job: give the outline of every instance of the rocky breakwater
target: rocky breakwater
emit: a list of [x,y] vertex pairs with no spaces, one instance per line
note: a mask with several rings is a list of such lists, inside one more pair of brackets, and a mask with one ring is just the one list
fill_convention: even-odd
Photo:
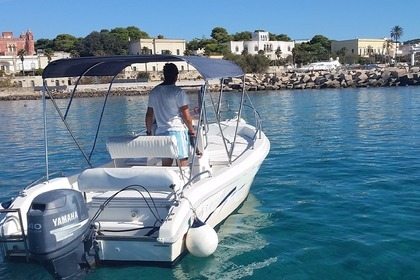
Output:
[[[246,89],[250,91],[270,90],[313,89],[338,88],[378,87],[407,86],[420,85],[420,67],[412,67],[411,69],[401,68],[378,68],[370,70],[347,70],[325,71],[297,72],[298,71],[256,75],[247,74],[245,82]],[[235,79],[230,79],[225,82],[227,87],[233,90],[240,90],[240,85],[239,80]]]

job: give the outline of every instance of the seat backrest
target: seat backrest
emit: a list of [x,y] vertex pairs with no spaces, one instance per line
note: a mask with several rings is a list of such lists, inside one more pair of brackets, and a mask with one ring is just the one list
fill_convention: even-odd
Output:
[[139,158],[146,157],[151,158],[155,157],[166,158],[178,158],[178,150],[176,138],[175,136],[138,136],[136,137],[124,136],[122,137],[110,137],[106,143],[107,149],[112,159],[131,158]]

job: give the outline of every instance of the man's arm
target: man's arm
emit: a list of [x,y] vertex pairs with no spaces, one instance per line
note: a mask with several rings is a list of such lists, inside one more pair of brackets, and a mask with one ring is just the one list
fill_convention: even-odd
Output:
[[151,135],[152,131],[151,132],[153,120],[154,114],[153,108],[149,107],[148,106],[145,118],[146,129],[146,133],[147,135]]
[[195,133],[192,122],[192,118],[190,114],[188,105],[186,105],[181,107],[180,106],[180,111],[182,115],[184,123],[185,123],[188,129],[189,134],[191,135],[195,135]]

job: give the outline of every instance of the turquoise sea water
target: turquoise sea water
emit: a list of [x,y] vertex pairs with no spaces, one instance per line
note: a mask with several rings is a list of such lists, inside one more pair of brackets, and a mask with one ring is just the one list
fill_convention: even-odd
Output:
[[[420,200],[420,88],[415,87],[383,88],[332,90],[276,91],[251,93],[251,97],[263,120],[263,128],[271,141],[271,151],[256,178],[250,194],[244,205],[221,225],[218,232],[220,245],[212,257],[201,259],[188,255],[173,269],[135,266],[99,268],[87,275],[86,279],[348,279],[420,279],[420,222],[419,218]],[[44,171],[41,110],[41,101],[12,101],[0,103],[0,198],[7,199],[17,194],[21,186],[42,175]],[[112,97],[106,117],[108,124],[102,127],[103,134],[142,130],[147,97]],[[86,166],[56,118],[50,120],[57,132],[51,141],[51,171],[64,170],[77,170]],[[88,133],[94,126],[95,106],[99,99],[76,99],[82,108],[74,113],[72,121],[83,144],[92,139]],[[50,279],[48,274],[36,264],[6,263],[0,260],[0,279]],[[105,148],[99,144],[96,160],[106,159]]]

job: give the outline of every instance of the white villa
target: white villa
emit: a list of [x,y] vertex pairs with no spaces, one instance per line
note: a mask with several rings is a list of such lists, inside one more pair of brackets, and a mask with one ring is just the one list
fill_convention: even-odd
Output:
[[228,43],[230,49],[232,53],[237,54],[241,54],[245,51],[252,55],[256,54],[260,51],[264,51],[265,54],[269,59],[274,60],[278,59],[276,52],[278,50],[282,51],[280,54],[281,58],[286,58],[290,55],[292,55],[292,51],[295,46],[295,41],[270,41],[269,33],[264,31],[260,31],[258,32],[252,32],[252,41],[231,41]]
[[[186,41],[182,39],[167,39],[151,38],[149,39],[142,39],[134,40],[129,42],[128,51],[129,55],[150,54],[159,54],[184,55],[186,48]],[[147,72],[150,71],[154,72],[161,71],[165,63],[151,63],[134,65],[132,71],[143,71]],[[177,62],[175,63],[180,71],[189,70],[196,70],[194,69],[188,69],[191,68],[186,62]]]

